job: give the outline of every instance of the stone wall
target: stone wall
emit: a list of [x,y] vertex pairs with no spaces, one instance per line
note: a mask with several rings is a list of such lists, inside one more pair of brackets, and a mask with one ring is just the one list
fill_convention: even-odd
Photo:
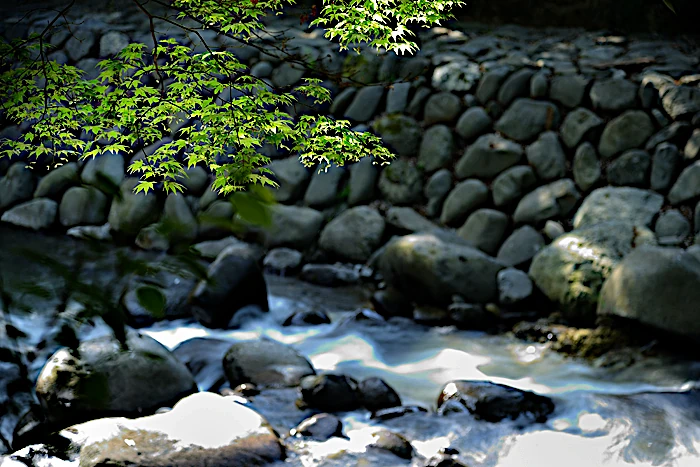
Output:
[[[355,122],[357,130],[377,132],[399,157],[384,169],[367,160],[320,174],[302,167],[295,156],[264,147],[274,160],[271,166],[280,184],[269,230],[249,227],[238,235],[277,250],[271,257],[295,263],[369,263],[413,302],[448,305],[455,294],[461,301],[514,306],[528,299],[537,288],[549,298],[570,322],[589,324],[595,320],[602,285],[629,252],[644,244],[676,247],[697,255],[700,234],[700,82],[698,50],[689,42],[668,39],[642,40],[633,36],[608,36],[563,29],[548,31],[511,26],[494,27],[458,25],[453,29],[436,28],[422,34],[423,49],[417,57],[402,58],[365,51],[360,55],[339,56],[317,33],[298,30],[298,18],[281,24],[290,27],[291,45],[331,58],[327,68],[345,71],[364,86],[340,88],[329,80],[325,84],[336,93],[332,107],[320,110]],[[233,205],[209,190],[210,176],[202,167],[190,171],[185,195],[132,194],[135,181],[124,173],[132,154],[111,154],[86,162],[72,162],[39,178],[21,162],[0,162],[0,206],[2,221],[29,228],[61,230],[73,235],[134,240],[140,248],[164,250],[231,235],[222,225],[236,220]],[[130,40],[142,40],[142,24],[112,27],[120,18],[95,16],[84,33],[91,45],[78,47],[67,38],[53,57],[85,68]],[[294,85],[304,73],[250,47],[232,49],[251,66],[254,73],[279,88]],[[333,284],[357,279],[356,269],[321,271],[307,264],[306,278]],[[19,137],[22,127],[4,127],[3,136]],[[696,264],[686,276],[691,287],[700,272]],[[104,182],[120,188],[121,197],[114,197]],[[230,48],[232,43],[212,36],[212,42]]]

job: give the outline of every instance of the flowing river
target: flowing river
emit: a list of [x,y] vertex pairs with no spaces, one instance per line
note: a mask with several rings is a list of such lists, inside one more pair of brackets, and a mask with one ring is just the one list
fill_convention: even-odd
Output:
[[[368,411],[341,413],[347,439],[333,438],[325,442],[296,441],[284,466],[364,466],[425,465],[425,459],[448,447],[458,450],[460,460],[470,466],[528,467],[657,466],[697,467],[700,463],[700,391],[700,362],[648,357],[626,368],[601,368],[551,352],[545,345],[527,343],[510,336],[461,331],[448,327],[426,327],[398,317],[385,321],[369,312],[359,313],[367,303],[367,291],[360,288],[329,289],[310,285],[291,278],[267,276],[271,312],[252,316],[237,330],[212,330],[187,320],[165,321],[141,330],[171,349],[189,338],[208,337],[238,341],[265,338],[289,344],[306,356],[317,370],[343,373],[358,379],[373,376],[381,377],[398,392],[404,403],[427,407],[431,413],[416,413],[381,422],[370,420]],[[454,379],[488,380],[552,396],[557,407],[546,423],[519,425],[517,420],[495,423],[473,420],[469,415],[453,414],[444,417],[434,413],[438,395],[445,384]],[[289,393],[278,397],[264,394],[254,399],[251,406],[265,415],[282,435],[306,416],[289,402]],[[411,441],[418,455],[410,463],[385,453],[365,451],[372,432],[381,426],[401,434]],[[73,240],[0,231],[4,253],[19,239],[25,246],[40,242],[58,245],[52,251],[67,253],[81,243]],[[27,333],[27,343],[36,342],[51,320],[44,314],[12,316],[13,325]],[[307,327],[295,326],[282,327],[282,323],[295,310],[323,310],[333,323]],[[0,254],[5,273],[10,269],[50,282],[50,274],[41,274],[36,265],[9,264],[10,256]],[[205,373],[198,375],[199,388],[206,389],[217,376]],[[106,332],[104,325],[87,329],[84,338]]]

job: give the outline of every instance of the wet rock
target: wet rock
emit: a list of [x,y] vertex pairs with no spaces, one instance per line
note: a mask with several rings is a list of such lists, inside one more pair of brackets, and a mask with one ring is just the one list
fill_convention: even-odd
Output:
[[426,208],[427,214],[431,217],[435,217],[439,215],[442,209],[443,202],[451,190],[453,181],[452,173],[447,169],[441,169],[434,173],[428,180],[424,188],[424,195],[428,201]]
[[296,250],[285,248],[276,248],[269,251],[263,261],[264,269],[268,272],[281,275],[283,276],[296,273],[300,269],[302,261],[302,253]]
[[34,198],[46,197],[54,199],[59,197],[70,187],[78,183],[79,179],[78,174],[78,166],[76,162],[71,162],[51,171],[45,176],[41,178],[34,193]]
[[191,307],[192,315],[204,326],[212,328],[226,328],[237,311],[247,305],[256,305],[266,312],[269,308],[267,298],[267,287],[261,270],[258,265],[258,258],[251,249],[243,249],[236,245],[232,245],[223,250],[208,268],[206,278],[198,283],[191,293]]
[[608,181],[611,185],[646,186],[651,165],[651,156],[646,151],[640,150],[630,150],[625,152],[610,163],[607,168],[606,173]]
[[477,63],[466,61],[457,61],[436,67],[432,76],[432,86],[437,89],[448,92],[469,92],[479,80],[481,76],[481,72]]
[[389,407],[391,408],[381,409],[375,412],[371,415],[370,419],[375,420],[382,421],[386,421],[401,417],[407,415],[415,414],[420,413],[428,413],[427,409],[421,406],[409,405],[408,406],[404,405],[405,406]]
[[347,210],[331,221],[323,230],[319,238],[319,246],[333,256],[353,262],[366,262],[379,245],[385,228],[385,221],[376,209],[364,206],[358,206]]
[[660,210],[663,204],[663,196],[652,191],[628,187],[605,187],[596,190],[586,197],[574,217],[573,222],[574,229],[609,221],[618,221],[641,226],[650,226],[653,219]]
[[45,198],[37,198],[15,206],[1,215],[0,221],[9,223],[17,226],[35,230],[45,229],[53,225],[56,219],[58,209],[58,205],[55,201]]
[[481,181],[474,179],[469,179],[456,185],[446,198],[440,217],[440,221],[445,225],[458,223],[464,219],[472,212],[487,202],[489,193],[488,187]]
[[480,80],[475,95],[477,99],[480,103],[485,104],[495,98],[502,84],[512,71],[512,68],[508,66],[501,66],[487,71]]
[[251,383],[261,388],[290,387],[297,386],[306,376],[315,375],[315,371],[308,361],[291,347],[274,341],[264,340],[251,341],[235,343],[227,350],[223,358],[223,369],[231,387],[235,387],[243,383]]
[[113,199],[109,213],[108,220],[113,232],[129,237],[135,237],[142,228],[157,221],[160,211],[156,195],[152,192],[146,193],[142,192],[137,194],[133,191],[140,181],[138,178],[126,178],[120,186],[120,196]]
[[387,211],[385,219],[387,224],[402,233],[410,233],[427,231],[431,231],[438,227],[433,223],[422,216],[413,209],[408,207],[392,207]]
[[621,111],[633,108],[635,106],[638,88],[633,82],[623,79],[611,78],[613,79],[596,80],[591,89],[590,94],[590,98],[594,108],[600,109],[604,111]]
[[537,180],[533,169],[528,166],[516,166],[502,172],[494,181],[492,185],[492,193],[494,204],[498,207],[504,206],[519,199],[535,185]]
[[270,226],[265,232],[265,244],[268,248],[283,247],[288,247],[303,250],[311,245],[320,231],[323,223],[323,216],[320,212],[310,208],[295,206],[274,205],[271,209],[272,222]]
[[500,271],[497,276],[499,292],[499,303],[507,305],[520,302],[531,296],[533,291],[533,286],[532,282],[526,273],[514,268],[509,268]]
[[[214,259],[229,246],[236,246],[240,248],[254,248],[253,246],[232,236],[217,240],[206,241],[195,244],[190,248],[202,258],[210,259]],[[256,251],[254,255],[257,258],[261,258],[264,256],[264,252],[260,251]]]
[[404,157],[410,157],[416,154],[420,145],[422,131],[417,121],[410,117],[399,114],[393,114],[377,118],[372,124],[373,128],[386,144],[395,150],[398,155]]
[[690,119],[696,113],[700,111],[700,88],[688,86],[670,86],[664,93],[662,99],[662,105],[667,114],[671,116],[674,120],[685,119]]
[[573,108],[580,105],[584,97],[589,80],[580,75],[561,75],[553,78],[550,87],[550,98],[555,101],[560,103],[566,107]]
[[26,163],[22,162],[16,162],[9,167],[3,178],[0,178],[0,210],[6,209],[20,202],[31,199],[34,189],[34,177],[32,171],[26,167]]
[[324,324],[330,324],[331,322],[330,318],[323,312],[318,310],[314,310],[310,311],[299,311],[292,314],[283,322],[283,326],[310,326]]
[[392,204],[403,205],[415,203],[420,201],[423,189],[422,182],[422,175],[419,169],[404,159],[399,159],[383,169],[378,182],[379,189],[385,199]]
[[366,447],[369,449],[373,449],[387,451],[402,459],[411,459],[413,456],[413,446],[404,437],[396,433],[386,430],[382,430],[372,434],[374,441]]
[[544,422],[554,409],[554,403],[550,398],[496,383],[481,381],[461,381],[449,382],[442,390],[438,400],[438,413],[446,414],[453,412],[467,411],[478,419],[494,423],[507,419],[514,420],[522,416],[532,421],[540,423]]
[[453,121],[459,114],[461,107],[461,102],[459,97],[449,92],[441,92],[431,95],[426,102],[424,109],[424,123],[427,125],[432,125],[436,123],[448,123]]
[[333,437],[344,437],[342,430],[342,423],[340,419],[334,415],[326,413],[320,413],[304,420],[298,425],[290,431],[290,435],[296,437],[304,437],[319,441],[325,441]]
[[360,401],[356,391],[357,385],[355,381],[345,375],[333,374],[326,374],[322,375],[307,376],[301,379],[299,386],[303,402],[308,406],[326,412],[339,412],[355,410],[360,407]]
[[123,180],[125,175],[125,167],[124,158],[121,154],[110,152],[88,160],[83,168],[80,176],[83,183],[94,186],[109,194],[115,193]]
[[568,113],[564,120],[561,129],[561,134],[562,140],[567,147],[572,148],[576,146],[583,141],[590,139],[599,132],[602,128],[605,122],[598,116],[590,110],[583,108],[578,108]]
[[668,200],[673,204],[677,204],[694,198],[700,195],[700,161],[697,161],[683,170],[668,194]]
[[415,323],[433,327],[438,326],[446,326],[450,324],[449,313],[443,307],[439,307],[428,305],[418,305],[413,309],[412,318]]
[[544,239],[540,233],[530,226],[526,225],[515,230],[503,243],[497,254],[497,259],[503,263],[510,266],[521,266],[527,263],[544,247],[545,243]]
[[419,151],[418,165],[422,167],[426,172],[430,173],[447,166],[451,164],[454,141],[451,129],[444,125],[436,125],[429,128],[424,134]]
[[586,191],[590,188],[598,183],[602,174],[601,165],[595,149],[592,144],[587,142],[578,147],[574,156],[573,169],[574,180],[581,190]]
[[530,84],[530,97],[534,99],[543,98],[548,95],[549,89],[549,73],[544,71],[540,71],[533,75]]
[[551,103],[543,101],[537,101],[525,98],[519,98],[509,107],[501,118],[496,122],[495,129],[509,138],[520,142],[530,140],[542,132],[556,129],[559,125],[560,114],[556,106]]
[[458,178],[463,179],[469,177],[478,177],[489,178],[499,174],[504,170],[516,164],[521,160],[523,153],[523,149],[521,145],[505,139],[495,134],[487,134],[478,138],[475,143],[469,146],[462,157],[455,166],[455,174]]
[[401,406],[401,400],[396,391],[380,378],[375,377],[365,379],[359,383],[357,389],[360,405],[373,413],[383,409],[391,408]]
[[316,171],[312,176],[304,197],[304,203],[309,206],[317,208],[329,207],[338,201],[338,193],[341,183],[345,176],[346,170],[345,168],[332,165],[328,170]]
[[375,198],[375,189],[380,170],[373,163],[372,158],[366,157],[349,167],[350,175],[348,185],[349,192],[347,200],[349,205],[353,206],[370,202]]
[[700,281],[700,260],[681,249],[646,246],[630,253],[611,274],[602,289],[598,309],[598,315],[612,314],[637,321],[649,326],[678,335],[695,342],[700,342],[700,332],[697,303],[700,299],[700,290],[697,286]]
[[457,294],[472,302],[489,302],[497,296],[496,274],[503,267],[499,262],[476,249],[469,246],[442,239],[435,234],[424,233],[401,237],[389,243],[379,259],[379,268],[387,283],[404,293],[406,297],[420,303],[447,304],[451,296]]
[[650,118],[645,112],[638,110],[630,110],[609,122],[605,127],[601,136],[598,150],[601,156],[606,159],[614,156],[629,149],[633,149],[641,147],[653,133],[654,128]]
[[483,107],[472,107],[465,111],[460,117],[457,122],[455,130],[459,136],[468,141],[473,139],[489,131],[493,123],[491,118]]
[[691,224],[679,210],[675,209],[662,212],[659,216],[655,226],[655,231],[658,243],[662,246],[677,246],[681,244],[685,241],[686,237],[690,235],[691,231]]
[[469,467],[452,456],[444,454],[440,454],[431,458],[426,465],[426,467]]
[[490,209],[479,209],[471,214],[467,219],[463,226],[457,232],[458,235],[477,248],[490,255],[495,255],[502,241],[509,223],[508,216],[502,212]]
[[624,257],[636,248],[644,244],[655,244],[655,238],[652,232],[645,228],[618,221],[609,221],[577,229],[562,236],[539,252],[534,258],[528,273],[537,287],[551,300],[557,304],[565,317],[575,323],[592,324],[595,319],[595,312],[598,302],[599,294],[605,280]]
[[73,353],[67,349],[59,350],[49,359],[37,379],[36,392],[49,421],[56,428],[66,427],[72,424],[105,416],[133,416],[154,411],[161,406],[168,406],[185,396],[197,391],[194,379],[185,365],[178,361],[166,348],[150,337],[129,331],[126,336],[126,349],[112,336],[83,341],[78,348],[78,353]]
[[226,352],[231,346],[233,342],[229,340],[224,340],[205,337],[199,337],[186,340],[173,349],[172,353],[178,360],[186,365],[201,390],[217,392],[226,381],[222,364],[222,359]]
[[70,228],[66,231],[67,235],[77,238],[89,240],[106,241],[112,241],[111,230],[109,224],[105,224],[101,226],[78,226]]
[[375,114],[378,108],[384,93],[384,86],[367,86],[362,88],[356,93],[352,102],[344,114],[344,118],[359,122],[369,122]]
[[276,200],[281,203],[292,203],[300,198],[304,192],[309,176],[307,169],[300,163],[298,157],[290,157],[288,158],[274,161],[267,166],[273,173],[274,178],[278,181],[279,187],[271,190]]
[[360,281],[360,275],[357,270],[348,266],[339,264],[305,264],[302,269],[299,276],[301,280],[314,284],[329,287],[337,287],[356,284]]
[[509,76],[502,85],[498,93],[498,101],[505,106],[509,105],[515,98],[522,97],[527,97],[529,94],[531,77],[535,74],[534,70],[527,68],[522,68]]
[[565,216],[571,212],[581,197],[572,180],[568,179],[561,179],[539,188],[522,198],[515,211],[513,216],[515,223],[536,223],[556,217]]
[[553,132],[545,132],[539,136],[538,140],[527,147],[526,152],[528,162],[534,169],[539,178],[543,180],[552,180],[563,177],[566,172],[566,157],[559,141],[557,133]]
[[183,399],[168,412],[135,419],[113,418],[95,420],[63,430],[60,434],[78,448],[81,466],[92,467],[107,465],[161,465],[199,467],[224,465],[261,466],[283,460],[285,456],[284,449],[277,436],[264,418],[250,408],[213,393],[202,392]]

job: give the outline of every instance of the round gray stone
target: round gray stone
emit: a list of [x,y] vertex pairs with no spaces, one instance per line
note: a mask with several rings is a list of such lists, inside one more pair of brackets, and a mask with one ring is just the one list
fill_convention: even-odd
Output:
[[419,152],[418,163],[426,172],[431,173],[450,164],[454,145],[454,140],[452,132],[446,125],[435,125],[426,130],[420,146]]
[[606,169],[606,173],[608,181],[611,185],[624,186],[638,186],[642,187],[648,185],[648,176],[651,165],[651,156],[644,150],[633,149],[625,152],[610,163]]
[[539,188],[530,193],[523,198],[518,205],[514,214],[514,221],[517,223],[538,223],[552,218],[564,216],[571,212],[581,197],[572,180],[568,179],[561,179]]
[[499,303],[508,305],[520,302],[531,296],[533,291],[533,286],[532,282],[526,273],[514,268],[507,268],[499,272],[497,276],[499,293]]
[[671,189],[668,196],[669,201],[673,204],[678,204],[696,197],[700,195],[700,161],[696,161],[685,169],[683,171]]
[[400,159],[393,162],[382,170],[379,180],[378,186],[380,191],[386,200],[393,204],[401,205],[410,204],[417,202],[421,199],[423,188],[421,171],[413,165],[404,159]]
[[319,246],[333,256],[352,262],[366,262],[373,252],[379,247],[385,227],[385,221],[376,209],[364,206],[358,206],[347,210],[334,219],[323,229],[319,238]]
[[488,134],[480,137],[471,145],[467,149],[462,157],[457,163],[455,167],[455,175],[461,179],[474,176],[479,177],[489,178],[499,174],[504,170],[518,163],[521,159],[523,154],[523,150],[522,146],[512,141],[503,138],[496,134]]
[[627,187],[606,187],[595,190],[586,197],[573,218],[573,228],[581,228],[601,222],[612,221],[626,222],[633,225],[650,226],[653,219],[660,210],[664,201],[663,196],[649,190]]
[[691,232],[691,227],[690,223],[682,213],[676,209],[671,209],[660,214],[655,225],[655,231],[658,243],[663,246],[676,246],[682,244]]
[[528,166],[516,166],[506,170],[496,177],[492,185],[492,194],[495,206],[503,206],[517,200],[531,189],[536,183],[536,176],[534,170]]
[[561,129],[561,134],[562,140],[568,148],[572,148],[576,146],[582,141],[598,132],[604,126],[604,121],[590,110],[583,108],[577,108],[568,113],[563,122]]
[[589,80],[581,75],[561,75],[553,78],[551,83],[549,95],[551,99],[562,104],[566,107],[573,108],[579,106],[583,99]]
[[459,97],[449,92],[441,92],[432,95],[427,101],[424,108],[424,121],[426,125],[431,125],[437,123],[448,123],[453,121],[459,114],[461,107],[461,102]]
[[522,266],[528,262],[544,247],[545,243],[544,239],[540,233],[530,226],[526,225],[515,230],[502,244],[497,254],[497,259],[504,264],[511,266]]
[[566,173],[566,157],[563,149],[561,146],[557,133],[553,132],[546,132],[541,134],[537,141],[527,147],[526,152],[528,162],[534,169],[539,178],[543,180],[551,180],[563,177]]
[[497,252],[508,226],[508,216],[502,212],[491,209],[478,209],[471,214],[461,228],[457,232],[458,235],[480,250],[493,256]]
[[584,191],[586,191],[600,180],[602,174],[600,161],[597,156],[596,151],[592,144],[587,142],[578,147],[574,156],[573,171],[574,179],[577,185]]
[[418,151],[420,144],[422,131],[417,121],[410,117],[399,114],[393,114],[380,117],[373,122],[372,126],[376,132],[388,146],[395,150],[399,156],[408,157],[414,156]]
[[594,108],[600,109],[604,111],[620,111],[630,109],[635,106],[638,89],[637,85],[630,81],[625,79],[611,78],[613,79],[596,80],[593,85],[590,92],[590,98]]
[[653,133],[654,129],[652,122],[647,113],[639,110],[630,110],[609,122],[603,131],[598,148],[600,155],[605,159],[610,158],[629,149],[634,149],[642,146]]
[[560,116],[559,111],[555,105],[549,102],[541,101],[536,101],[531,99],[519,98],[509,107],[501,118],[496,122],[495,129],[509,138],[518,141],[528,141],[544,131],[556,129],[559,125]]
[[470,179],[457,184],[447,197],[444,203],[440,219],[443,224],[449,225],[461,222],[472,212],[487,202],[489,193],[488,187],[481,181],[474,179]]
[[488,132],[492,126],[493,122],[491,118],[483,107],[471,107],[461,115],[457,122],[455,130],[459,136],[468,141],[481,135]]
[[58,204],[53,200],[45,198],[37,198],[17,205],[2,214],[0,220],[17,226],[37,230],[44,229],[50,227],[55,221],[58,208]]
[[678,149],[675,145],[668,143],[661,143],[656,148],[652,161],[652,165],[650,181],[651,188],[656,191],[663,192],[669,188],[674,179],[677,167],[680,161],[680,155]]

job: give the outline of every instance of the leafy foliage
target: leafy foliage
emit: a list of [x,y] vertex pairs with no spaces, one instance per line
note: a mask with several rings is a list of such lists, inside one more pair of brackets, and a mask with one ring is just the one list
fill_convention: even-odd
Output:
[[[141,177],[136,192],[162,188],[167,192],[180,192],[186,168],[198,165],[206,167],[215,175],[214,189],[225,195],[255,186],[276,186],[266,165],[271,161],[258,150],[266,144],[298,154],[303,165],[325,167],[342,164],[370,155],[383,164],[393,156],[374,135],[352,131],[348,122],[317,115],[301,115],[289,110],[301,105],[301,96],[315,103],[329,102],[332,97],[319,78],[310,78],[290,89],[276,89],[251,74],[249,69],[231,52],[213,49],[204,39],[200,29],[187,26],[194,22],[245,45],[268,36],[262,19],[296,3],[292,0],[196,0],[152,1],[177,12],[176,16],[158,16],[147,9],[149,1],[133,0],[150,21],[153,45],[131,43],[115,57],[99,62],[100,75],[88,80],[80,69],[49,60],[50,47],[45,37],[57,17],[41,33],[0,45],[0,101],[8,119],[28,126],[20,140],[0,139],[0,157],[26,157],[30,164],[45,159],[54,167],[71,160],[90,158],[112,151],[133,156],[128,171]],[[429,26],[448,16],[450,8],[464,4],[460,1],[395,0],[325,0],[312,25],[326,28],[326,38],[338,41],[342,50],[362,41],[376,48],[399,53],[411,53],[417,50],[410,24]],[[155,21],[180,27],[197,38],[204,49],[178,43],[174,38],[157,38]],[[312,71],[312,65],[279,44],[275,45],[279,58]],[[173,139],[150,152],[144,150],[170,134],[170,127],[185,119],[195,121],[195,125],[181,127]]]

